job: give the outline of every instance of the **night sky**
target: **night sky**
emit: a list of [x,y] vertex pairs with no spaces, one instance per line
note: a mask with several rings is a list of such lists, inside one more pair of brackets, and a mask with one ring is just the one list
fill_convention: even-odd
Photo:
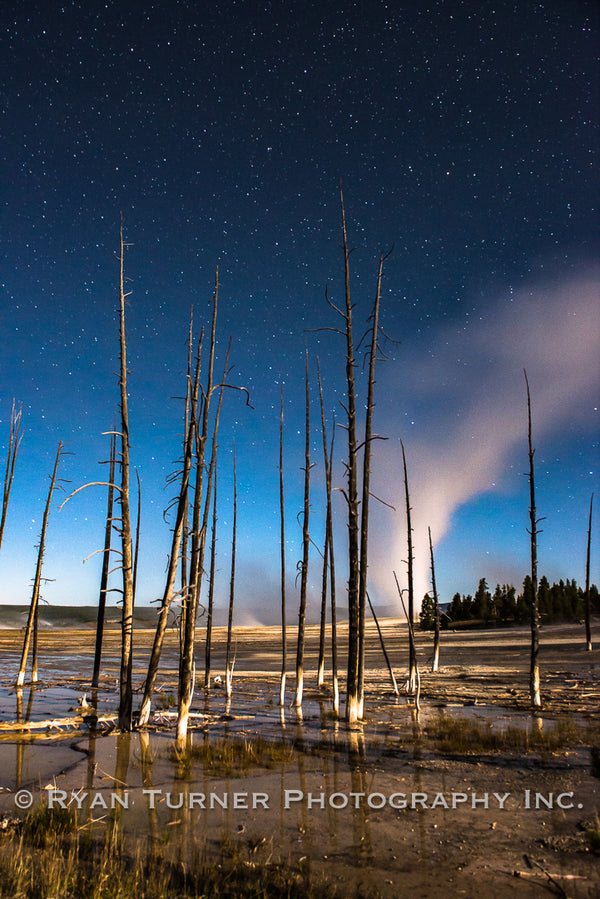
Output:
[[[4,464],[12,399],[23,405],[23,435],[0,562],[0,602],[28,603],[45,498],[58,440],[68,444],[59,472],[67,490],[106,477],[107,439],[118,397],[118,240],[123,213],[126,253],[131,459],[142,481],[142,527],[138,603],[147,604],[162,594],[171,531],[162,516],[174,492],[164,484],[180,456],[188,319],[193,305],[196,330],[208,323],[216,266],[220,279],[217,372],[232,336],[230,382],[249,389],[253,410],[238,391],[226,395],[219,444],[219,590],[222,602],[229,580],[232,445],[235,437],[238,469],[238,606],[263,621],[277,618],[279,595],[278,424],[280,388],[285,399],[285,463],[290,621],[296,616],[295,568],[300,557],[304,438],[303,363],[306,345],[310,356],[313,469],[311,532],[317,545],[324,539],[323,468],[315,359],[320,358],[329,428],[343,419],[345,341],[331,330],[341,323],[324,298],[343,304],[339,184],[343,183],[351,258],[351,283],[356,337],[364,332],[373,301],[379,255],[393,248],[384,269],[380,322],[393,340],[377,370],[375,430],[372,491],[397,510],[376,503],[372,509],[370,593],[381,609],[396,604],[393,569],[407,582],[400,439],[405,442],[413,508],[418,603],[428,587],[427,526],[432,526],[440,601],[475,590],[479,578],[520,586],[529,564],[525,366],[531,386],[537,485],[540,575],[584,581],[589,495],[598,490],[599,278],[594,200],[598,99],[598,7],[592,0],[299,3],[171,0],[157,3],[26,1],[4,5],[1,42],[2,282],[0,314],[0,461]],[[96,603],[101,557],[83,559],[102,547],[106,489],[92,486],[59,510],[56,495],[49,523],[43,595],[47,603]],[[344,602],[345,502],[340,492],[335,497],[339,602]],[[337,427],[333,485],[343,487],[344,430]],[[314,611],[320,589],[321,560],[313,549],[310,578]],[[361,413],[367,393],[361,353],[357,356]],[[598,552],[594,553],[592,577],[600,579]]]

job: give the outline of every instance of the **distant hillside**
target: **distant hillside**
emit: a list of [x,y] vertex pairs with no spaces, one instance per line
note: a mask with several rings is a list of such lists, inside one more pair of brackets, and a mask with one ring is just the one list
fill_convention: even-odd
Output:
[[[97,606],[53,606],[41,605],[39,609],[39,627],[44,629],[55,628],[94,628],[97,620]],[[20,629],[25,627],[29,611],[29,605],[0,604],[0,628],[9,629]],[[134,626],[145,628],[155,626],[157,617],[156,607],[139,607],[134,613]],[[121,620],[121,611],[119,607],[111,606],[106,609],[105,626],[110,629],[115,628],[120,628]]]

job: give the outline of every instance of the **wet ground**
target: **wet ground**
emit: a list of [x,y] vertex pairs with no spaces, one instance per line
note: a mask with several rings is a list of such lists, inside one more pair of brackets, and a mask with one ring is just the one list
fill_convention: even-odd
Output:
[[[421,711],[403,695],[393,696],[375,632],[369,631],[367,659],[369,670],[365,721],[355,729],[333,720],[330,694],[316,691],[312,677],[317,644],[315,629],[309,629],[303,714],[278,707],[278,631],[242,629],[237,633],[237,658],[233,698],[228,708],[221,688],[197,692],[190,745],[196,757],[173,757],[173,704],[176,693],[177,638],[171,633],[151,726],[144,732],[120,735],[108,732],[117,706],[118,632],[109,632],[97,709],[100,722],[96,730],[83,722],[92,701],[89,686],[94,634],[88,631],[52,631],[40,635],[40,683],[17,692],[12,688],[18,665],[18,633],[0,631],[0,787],[0,812],[23,814],[27,801],[69,805],[96,830],[118,828],[132,844],[160,842],[185,864],[196,852],[217,860],[232,855],[249,863],[299,862],[347,889],[384,896],[538,896],[546,892],[573,897],[600,896],[599,866],[585,831],[600,827],[600,780],[592,773],[591,746],[598,745],[600,696],[598,677],[599,652],[586,653],[580,626],[545,628],[541,648],[543,716],[531,716],[527,695],[528,635],[526,629],[443,634],[439,673],[426,670],[432,636],[419,633],[417,647],[422,669]],[[406,677],[406,631],[395,622],[385,622],[384,634],[400,685]],[[475,746],[444,746],[435,738],[447,719],[477,728],[467,738],[481,741]],[[136,634],[136,685],[140,689],[152,635],[146,631]],[[529,735],[524,747],[490,748],[489,733],[507,737],[516,730]],[[222,673],[223,633],[216,633],[213,674]],[[292,701],[293,678],[288,676],[288,703]]]

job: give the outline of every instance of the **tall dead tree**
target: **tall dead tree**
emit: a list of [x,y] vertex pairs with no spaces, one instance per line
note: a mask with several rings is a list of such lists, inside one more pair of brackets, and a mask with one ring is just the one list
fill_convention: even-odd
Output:
[[331,620],[331,644],[332,666],[333,696],[333,709],[335,714],[339,715],[339,687],[337,665],[337,628],[335,566],[334,555],[332,509],[332,487],[331,464],[335,434],[335,420],[332,429],[331,447],[328,449],[322,385],[319,365],[317,360],[318,379],[323,445],[326,494],[326,550],[324,554],[329,565],[329,572]]
[[347,444],[348,448],[347,473],[348,484],[346,496],[348,515],[348,641],[347,691],[345,718],[348,723],[355,723],[360,718],[360,668],[359,664],[360,642],[359,573],[359,538],[357,472],[356,409],[355,366],[350,285],[349,254],[343,195],[340,189],[344,264],[344,283],[345,307],[344,311],[338,310],[345,322],[347,398]]
[[234,660],[232,660],[233,615],[235,595],[236,553],[237,537],[237,483],[236,462],[235,441],[233,447],[233,518],[232,541],[230,586],[226,651],[225,673],[226,675],[226,695],[227,699],[231,699],[232,689],[232,681]]
[[120,455],[121,481],[119,499],[121,506],[121,524],[120,528],[122,559],[122,636],[118,725],[123,732],[131,730],[132,714],[132,660],[134,595],[133,588],[133,559],[129,488],[130,470],[130,454],[127,379],[126,337],[125,326],[125,299],[132,292],[124,293],[124,251],[123,224],[121,219],[120,236],[119,279],[120,389],[120,422],[121,450]]
[[536,516],[534,470],[534,451],[532,442],[531,402],[529,384],[526,372],[524,368],[527,393],[529,477],[530,501],[529,515],[530,523],[531,575],[531,588],[530,605],[531,629],[530,676],[529,680],[531,704],[535,708],[541,708],[539,658],[539,618],[538,595],[537,558],[537,536],[539,532],[537,526],[540,520]]
[[172,538],[166,582],[164,590],[155,634],[138,722],[139,726],[145,726],[149,719],[152,698],[171,606],[173,599],[184,525],[187,515],[188,491],[193,455],[196,426],[196,414],[198,399],[202,337],[198,343],[197,359],[193,381],[186,392],[186,405],[184,415],[184,430],[183,463],[176,515]]
[[363,457],[363,472],[360,535],[359,601],[359,684],[358,717],[362,719],[364,712],[364,679],[366,606],[368,561],[368,536],[371,462],[373,433],[372,432],[372,422],[374,402],[375,368],[379,327],[379,309],[383,263],[383,255],[380,255],[376,292],[372,315],[371,339],[369,351],[369,369]]
[[185,617],[182,652],[180,662],[177,731],[177,742],[182,743],[186,738],[195,677],[194,653],[196,629],[203,564],[203,555],[205,544],[205,533],[202,535],[202,511],[205,449],[208,437],[210,404],[213,387],[213,376],[216,339],[216,327],[219,283],[217,269],[215,277],[215,288],[213,296],[213,308],[206,387],[203,392],[202,422],[196,435],[196,479],[193,502],[190,569],[190,583],[188,593],[184,600],[183,611]]
[[591,618],[590,583],[590,566],[591,544],[592,518],[592,507],[594,494],[592,493],[590,501],[587,542],[586,565],[585,607],[586,637],[586,651],[592,651]]
[[412,536],[411,514],[406,459],[404,445],[401,440],[404,476],[405,496],[407,527],[407,541],[408,557],[407,561],[408,577],[408,609],[406,613],[409,620],[409,667],[408,690],[409,694],[414,694],[417,688],[417,676],[416,659],[414,647],[414,640],[410,637],[410,633],[414,619],[414,581],[413,572],[414,560]]
[[308,351],[305,353],[305,446],[303,528],[303,556],[301,564],[301,580],[296,662],[296,682],[294,702],[295,708],[300,708],[302,703],[304,672],[304,650],[309,554],[310,537],[309,530],[310,498],[310,419]]
[[99,683],[104,625],[106,601],[110,563],[111,543],[113,524],[114,484],[116,461],[116,422],[111,433],[110,450],[109,477],[103,558],[101,574],[96,631],[94,664],[91,684],[92,690],[97,690]]
[[[324,686],[325,670],[325,652],[326,622],[329,552],[329,531],[326,525],[323,553],[322,580],[318,657],[317,672],[317,686],[320,690]],[[317,357],[317,371],[320,400],[325,466],[325,477],[327,482],[327,440],[325,426],[323,398],[319,361]]]
[[[188,559],[189,533],[189,522],[188,518],[189,506],[189,484],[184,498],[185,506],[181,543],[181,554],[180,575],[181,597],[186,597],[189,580]],[[193,333],[193,308],[190,314],[188,345],[187,378],[187,387],[185,404],[184,433],[187,434],[190,421],[191,408],[190,410],[192,383],[192,355]],[[180,658],[182,658],[185,628],[185,619],[182,606],[182,612],[179,617],[179,636]]]
[[435,574],[434,554],[430,527],[428,527],[428,532],[430,553],[432,581],[432,587],[434,602],[434,613],[435,617],[434,624],[434,649],[432,663],[432,672],[436,672],[439,667],[440,635],[440,613]]
[[[22,651],[21,661],[16,683],[17,688],[23,686],[30,645],[37,628],[37,619],[42,577],[42,569],[44,554],[47,528],[52,497],[56,486],[58,467],[62,451],[63,443],[59,442],[50,485],[43,516],[32,595]],[[34,665],[32,680],[37,681],[37,665]]]
[[213,458],[215,463],[212,477],[213,483],[213,507],[209,583],[207,607],[206,637],[205,648],[205,691],[210,690],[211,664],[211,654],[214,601],[214,590],[216,566],[217,519],[217,470],[216,447],[213,453]]
[[14,475],[15,464],[17,455],[21,440],[20,434],[22,415],[22,405],[16,413],[15,402],[13,399],[9,429],[9,439],[4,482],[2,510],[0,521],[0,549],[1,549],[11,491]]
[[279,493],[280,515],[281,593],[281,628],[282,656],[280,680],[280,697],[279,701],[282,708],[285,704],[285,695],[287,664],[287,636],[286,613],[286,572],[285,549],[285,514],[283,460],[283,432],[284,418],[283,387],[282,385],[280,393],[279,455]]

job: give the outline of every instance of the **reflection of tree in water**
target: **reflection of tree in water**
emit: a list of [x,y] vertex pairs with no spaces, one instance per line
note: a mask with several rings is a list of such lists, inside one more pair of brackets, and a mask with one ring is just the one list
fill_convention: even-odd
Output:
[[351,787],[351,792],[365,794],[357,803],[352,796],[349,801],[352,809],[353,841],[353,850],[354,862],[359,868],[372,864],[374,857],[369,822],[368,807],[366,800],[369,790],[367,771],[367,760],[363,727],[355,727],[348,733],[348,763],[350,771]]
[[[116,759],[113,792],[121,800],[127,787],[127,777],[129,765],[131,742],[131,733],[127,731],[117,735],[116,742]],[[106,854],[121,854],[123,846],[123,836],[122,817],[123,809],[120,802],[111,802],[111,811],[107,831],[105,847]]]

